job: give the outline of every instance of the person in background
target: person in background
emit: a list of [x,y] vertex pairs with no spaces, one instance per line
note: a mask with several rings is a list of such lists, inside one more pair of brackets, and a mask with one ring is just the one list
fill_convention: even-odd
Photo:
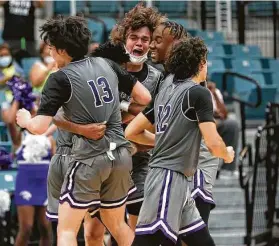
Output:
[[17,211],[19,224],[19,229],[15,243],[16,246],[28,245],[28,242],[32,233],[32,228],[34,224],[34,219],[36,218],[38,227],[40,234],[40,246],[49,246],[51,243],[51,227],[45,215],[47,202],[47,177],[48,169],[51,158],[55,151],[55,142],[52,136],[38,135],[34,135],[27,131],[20,128],[16,125],[16,114],[17,110],[23,107],[29,110],[34,115],[37,110],[37,105],[33,104],[35,98],[31,99],[29,93],[31,89],[29,83],[17,78],[12,78],[13,84],[11,89],[13,93],[13,100],[9,107],[2,108],[2,117],[4,122],[7,123],[11,131],[12,141],[16,151],[14,155],[17,161],[18,169],[15,186],[15,203],[17,207]]
[[23,76],[24,76],[24,74],[23,70],[17,63],[14,59],[11,52],[9,45],[6,43],[2,43],[4,44],[0,45],[0,85],[5,85],[6,82],[11,79],[14,75]]
[[[240,131],[238,123],[235,119],[228,117],[228,112],[225,104],[223,98],[221,91],[216,87],[215,83],[208,80],[207,86],[210,91],[212,95],[213,101],[214,116],[216,121],[217,129],[218,132],[224,141],[227,146],[232,146],[236,151],[238,147],[239,137],[239,131]],[[231,178],[238,175],[236,168],[236,157],[232,163],[221,166],[219,178],[226,179]]]
[[40,46],[39,52],[40,54],[40,61],[36,62],[32,67],[29,75],[30,81],[34,89],[34,92],[41,93],[45,83],[50,73],[51,73],[57,70],[56,64],[53,58],[50,56],[49,51],[49,46],[43,42],[42,42]]
[[4,21],[3,38],[11,47],[12,52],[19,63],[23,57],[35,56],[37,55],[34,35],[35,23],[35,9],[44,7],[44,0],[31,1],[29,0],[12,0],[10,1],[0,1],[0,5],[2,5],[4,10]]

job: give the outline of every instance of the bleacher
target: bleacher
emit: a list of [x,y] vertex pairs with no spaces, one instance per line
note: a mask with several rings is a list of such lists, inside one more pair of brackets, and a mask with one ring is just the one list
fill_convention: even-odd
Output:
[[[223,82],[224,74],[229,71],[249,77],[257,81],[261,88],[262,97],[262,101],[260,106],[256,108],[245,107],[246,120],[265,120],[265,109],[268,102],[272,102],[279,103],[279,60],[264,57],[259,47],[254,45],[242,45],[228,43],[222,32],[208,31],[197,29],[193,29],[189,24],[189,20],[184,17],[188,6],[187,1],[154,1],[153,3],[162,13],[166,13],[170,19],[182,24],[191,35],[201,37],[207,45],[208,49],[208,75],[212,81],[214,81],[219,89],[223,90]],[[245,228],[244,220],[245,216],[244,211],[244,198],[237,179],[226,182],[218,180],[216,185],[215,194],[216,203],[218,207],[212,212],[212,217],[210,220],[210,230],[217,244],[215,245],[242,245]],[[76,1],[76,12],[84,14],[88,22],[88,26],[92,33],[92,40],[98,43],[102,43],[108,40],[110,32],[120,17],[141,1],[125,1]],[[246,79],[228,75],[227,92],[245,101],[253,103],[256,99],[256,87]],[[0,171],[0,189],[5,189],[12,194],[13,193],[16,170]],[[71,14],[71,5],[70,1],[54,1],[53,12],[56,15],[60,14],[67,15]],[[3,122],[0,122],[0,145],[11,152],[12,145],[11,140],[6,127]],[[249,14],[257,16],[264,16],[261,10],[263,8],[269,9],[269,5],[262,2],[250,4],[248,10]],[[31,57],[22,59],[22,66],[26,77],[28,78],[31,67],[39,58],[37,57]],[[207,0],[206,5],[210,8],[215,9],[215,2]],[[232,1],[233,16],[236,16],[236,1]],[[5,101],[5,95],[3,91],[0,91],[0,103]],[[6,239],[12,235],[4,235]],[[224,185],[230,188],[224,190]],[[0,43],[4,41],[0,38]],[[227,101],[229,104],[233,101]]]

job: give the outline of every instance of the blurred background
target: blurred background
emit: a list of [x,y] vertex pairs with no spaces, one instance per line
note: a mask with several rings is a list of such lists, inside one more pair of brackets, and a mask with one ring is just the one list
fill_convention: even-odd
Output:
[[[237,246],[244,245],[278,245],[279,233],[279,196],[277,191],[278,185],[279,151],[279,8],[279,1],[142,1],[148,6],[154,6],[171,19],[183,25],[192,36],[200,36],[208,46],[208,81],[211,92],[216,101],[216,107],[218,112],[218,99],[226,110],[226,117],[218,117],[219,124],[230,122],[226,126],[227,132],[220,130],[221,135],[238,142],[237,159],[234,167],[227,170],[221,167],[216,184],[213,190],[217,206],[211,213],[209,224],[210,232],[218,246],[225,245]],[[89,28],[92,32],[92,40],[88,52],[93,51],[99,44],[108,40],[110,32],[120,18],[140,1],[25,1],[0,1],[0,103],[1,107],[0,132],[0,245],[14,245],[18,228],[16,207],[14,203],[14,193],[17,170],[17,155],[15,151],[20,144],[16,136],[16,127],[12,107],[14,101],[13,86],[7,82],[16,75],[22,78],[38,99],[48,74],[55,69],[55,65],[49,56],[47,47],[41,43],[39,36],[39,27],[48,18],[59,14],[66,15],[82,15],[87,19]],[[30,245],[38,245],[38,231],[35,220],[34,226],[30,227],[31,232]],[[79,244],[83,245],[82,235]]]

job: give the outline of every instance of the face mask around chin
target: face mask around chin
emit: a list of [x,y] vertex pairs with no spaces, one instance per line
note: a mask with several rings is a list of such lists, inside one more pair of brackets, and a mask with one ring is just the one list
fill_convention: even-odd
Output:
[[44,62],[47,64],[49,64],[55,61],[52,56],[47,56],[45,57],[44,58]]
[[7,67],[11,64],[12,60],[12,57],[10,56],[4,56],[0,57],[0,67]]
[[145,54],[141,56],[136,56],[130,53],[129,52],[126,48],[124,45],[124,47],[125,49],[127,54],[129,55],[131,63],[136,64],[134,65],[139,65],[145,62],[148,58],[147,53],[148,55],[148,50]]

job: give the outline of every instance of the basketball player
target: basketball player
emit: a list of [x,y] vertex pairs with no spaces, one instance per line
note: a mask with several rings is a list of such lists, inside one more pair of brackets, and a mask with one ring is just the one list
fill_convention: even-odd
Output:
[[[217,172],[219,164],[219,158],[214,157],[209,151],[205,144],[203,140],[202,140],[199,158],[199,162],[198,169],[193,179],[192,186],[192,196],[195,200],[196,204],[202,218],[207,225],[208,223],[209,216],[210,214],[210,210],[215,207],[215,203],[212,196],[212,189],[215,182]],[[150,47],[152,62],[155,63],[165,64],[169,51],[174,44],[183,40],[187,38],[187,34],[184,28],[180,25],[175,22],[167,21],[162,23],[155,30],[153,34],[153,40]],[[139,131],[141,127],[142,131],[149,123],[148,119],[141,114],[142,117],[137,117],[137,120],[141,120],[137,125]],[[193,94],[193,99],[195,96]],[[156,89],[159,90],[159,87]]]
[[[138,4],[126,14],[124,18],[112,32],[111,35],[111,40],[112,44],[106,43],[97,48],[93,54],[95,56],[105,57],[123,64],[128,72],[137,77],[140,82],[148,89],[152,96],[155,94],[155,90],[161,78],[161,72],[146,63],[148,53],[152,35],[154,30],[162,20],[164,17],[153,8],[144,7],[142,4]],[[127,200],[127,210],[129,214],[129,224],[132,229],[135,230],[137,219],[143,199],[143,191],[144,183],[148,168],[147,164],[150,156],[148,152],[138,151],[133,157],[133,163],[132,178],[137,188],[136,192],[132,193]],[[130,121],[132,114],[135,115],[144,108],[139,109],[128,113],[122,112],[122,121]],[[130,62],[124,62],[126,59],[121,59],[122,56],[119,52],[116,56],[114,45],[120,51],[124,48],[129,57]],[[128,106],[131,100],[130,96],[123,92],[120,92],[120,99],[122,103],[127,103]],[[70,126],[64,122],[56,122],[57,125],[63,123],[60,127],[67,127],[68,131]]]
[[[42,94],[41,104],[37,115],[33,119],[26,110],[20,110],[17,115],[17,121],[20,126],[27,129],[33,133],[38,134],[45,132],[57,111],[62,106],[67,118],[76,123],[87,124],[93,122],[106,122],[106,132],[104,137],[97,141],[92,141],[74,134],[72,140],[73,144],[72,152],[75,156],[75,160],[71,162],[68,168],[61,191],[58,218],[58,245],[76,245],[76,236],[82,221],[89,207],[95,207],[96,211],[100,208],[101,219],[120,246],[130,245],[134,237],[132,231],[124,221],[125,203],[129,192],[133,187],[132,181],[130,177],[131,164],[130,151],[130,144],[125,140],[121,123],[120,105],[118,95],[118,78],[116,74],[124,73],[117,64],[101,58],[85,58],[91,34],[83,18],[74,16],[65,18],[61,16],[55,19],[48,20],[41,28],[41,35],[46,43],[51,47],[50,53],[56,62],[60,70],[50,75]],[[128,79],[123,79],[123,85],[125,82],[127,92],[132,91],[132,98],[134,92],[140,91],[140,95],[137,94],[137,102],[144,105],[148,104],[151,98],[149,93],[135,78],[131,80],[130,75]]]
[[164,79],[154,103],[154,111],[150,112],[148,118],[150,122],[147,129],[155,133],[155,140],[153,134],[146,132],[135,132],[137,122],[132,121],[126,129],[126,137],[137,135],[132,139],[139,138],[143,144],[156,144],[149,165],[151,169],[147,176],[144,191],[144,199],[137,224],[136,235],[133,245],[175,245],[178,235],[189,246],[206,246],[215,245],[199,213],[191,196],[189,181],[194,174],[197,168],[202,136],[213,155],[222,158],[229,164],[234,158],[234,152],[231,146],[227,148],[218,134],[214,120],[211,93],[199,84],[206,80],[207,68],[207,49],[203,41],[198,38],[189,38],[176,44],[171,52],[166,65],[167,70],[171,73]]

